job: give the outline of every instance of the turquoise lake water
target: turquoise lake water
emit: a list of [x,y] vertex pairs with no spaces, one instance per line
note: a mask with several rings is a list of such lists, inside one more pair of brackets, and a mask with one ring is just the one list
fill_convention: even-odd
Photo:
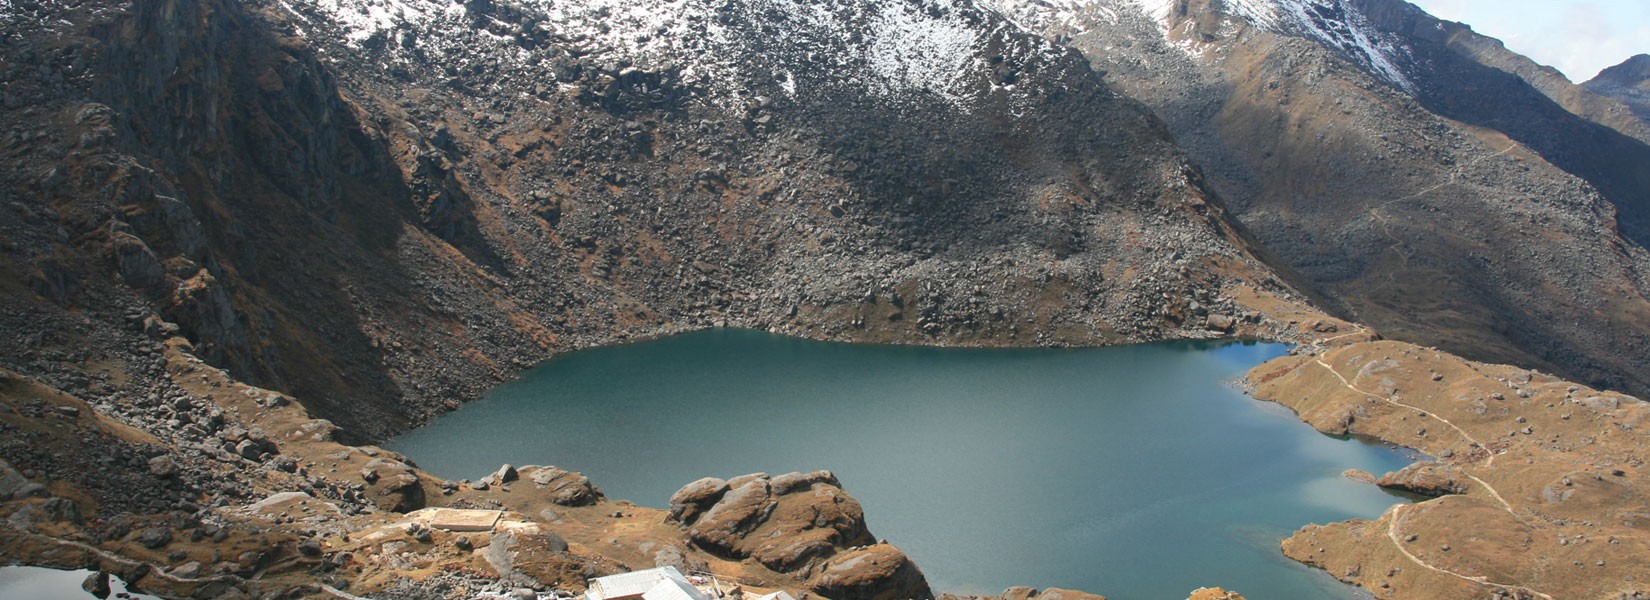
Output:
[[1341,476],[1350,467],[1383,474],[1413,460],[1408,451],[1320,435],[1281,407],[1248,398],[1230,384],[1252,367],[1287,352],[1280,344],[1169,343],[1095,349],[981,350],[820,343],[750,331],[714,330],[569,354],[547,362],[480,400],[387,444],[437,475],[453,479],[483,477],[503,463],[555,465],[585,473],[610,497],[662,508],[676,488],[699,477],[831,469],[864,507],[871,530],[913,556],[937,591],[994,594],[1011,585],[1083,589],[1117,600],[1182,599],[1197,586],[1223,586],[1256,599],[1359,598],[1357,590],[1283,557],[1278,542],[1303,525],[1377,516],[1402,499]]

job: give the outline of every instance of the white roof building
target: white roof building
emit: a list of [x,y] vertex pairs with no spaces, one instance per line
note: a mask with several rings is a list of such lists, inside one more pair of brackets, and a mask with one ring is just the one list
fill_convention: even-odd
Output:
[[666,578],[641,596],[643,600],[708,600],[705,594],[687,582]]
[[711,600],[692,585],[676,568],[668,566],[597,578],[592,581],[585,595],[587,600]]

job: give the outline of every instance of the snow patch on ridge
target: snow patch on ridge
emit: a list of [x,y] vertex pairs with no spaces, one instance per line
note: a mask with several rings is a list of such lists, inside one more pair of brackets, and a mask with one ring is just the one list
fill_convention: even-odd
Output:
[[1248,21],[1264,29],[1273,30],[1279,30],[1281,22],[1279,2],[1287,2],[1292,0],[1225,0],[1228,11],[1234,16]]
[[461,16],[466,10],[459,2],[434,2],[427,0],[311,0],[314,7],[328,14],[348,32],[347,37],[353,43],[358,45],[378,33],[396,28],[400,24],[412,23],[419,24],[426,23],[438,16],[447,15]]
[[1132,4],[1152,20],[1162,24],[1166,23],[1174,12],[1178,4],[1178,0],[1127,0],[1126,4]]
[[[713,91],[724,101],[750,93],[754,79],[773,83],[783,95],[799,96],[818,90],[809,82],[859,86],[871,93],[897,102],[916,97],[937,97],[960,107],[968,104],[973,86],[968,83],[979,76],[983,37],[993,32],[973,18],[979,14],[968,0],[858,0],[849,3],[802,0],[516,0],[508,8],[529,16],[535,29],[608,69],[680,70],[685,80]],[[487,27],[485,15],[469,15],[463,5],[453,0],[282,0],[282,4],[314,30],[342,36],[347,50],[366,53],[369,47],[388,48],[391,61],[404,43],[423,48],[426,55],[487,51],[511,53],[524,61],[543,59],[545,55],[521,49],[507,33],[520,24],[495,22]]]
[[[1412,94],[1416,89],[1401,67],[1409,52],[1400,39],[1381,31],[1346,0],[1220,0],[1228,17],[1267,31],[1313,39],[1338,52],[1376,76]],[[1196,55],[1207,46],[1202,41],[1171,35],[1181,0],[982,0],[989,6],[1031,29],[1048,33],[1078,34],[1100,25],[1116,25],[1123,13],[1139,15],[1156,24],[1165,41],[1191,55]]]
[[915,89],[946,91],[948,79],[964,70],[970,60],[976,53],[977,33],[965,24],[953,21],[925,18],[908,10],[888,10],[885,5],[873,22],[873,36],[867,59],[885,94]]
[[[1270,0],[1282,13],[1288,26],[1281,28],[1286,33],[1304,33],[1339,51],[1377,76],[1409,92],[1415,92],[1415,86],[1405,75],[1399,65],[1407,51],[1400,42],[1383,33],[1370,22],[1367,17],[1343,0]],[[1235,3],[1263,2],[1267,0],[1226,0]],[[1277,30],[1277,25],[1265,26]]]

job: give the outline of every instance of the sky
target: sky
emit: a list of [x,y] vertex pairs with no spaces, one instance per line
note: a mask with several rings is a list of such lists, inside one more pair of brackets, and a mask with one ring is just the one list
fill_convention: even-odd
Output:
[[1469,24],[1479,33],[1500,39],[1511,49],[1540,62],[1557,68],[1578,84],[1592,78],[1601,70],[1617,64],[1636,54],[1650,53],[1650,0],[1409,0],[1437,17]]

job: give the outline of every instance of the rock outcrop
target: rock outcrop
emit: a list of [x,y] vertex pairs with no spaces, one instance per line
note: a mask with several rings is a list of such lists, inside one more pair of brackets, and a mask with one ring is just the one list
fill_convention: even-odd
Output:
[[373,458],[359,471],[361,479],[369,485],[370,496],[379,508],[394,512],[410,512],[425,507],[424,489],[418,472],[411,466],[396,458]]
[[1019,586],[1021,587],[1011,587],[997,597],[1004,600],[1106,600],[1103,596],[1078,591],[1055,588],[1041,589]]
[[1394,489],[1431,497],[1467,493],[1469,488],[1458,468],[1448,464],[1432,462],[1417,462],[1397,471],[1386,474],[1372,482],[1384,488]]
[[707,477],[695,481],[684,486],[674,493],[669,500],[670,518],[678,522],[691,524],[696,521],[699,515],[719,501],[731,489],[727,480],[711,477]]
[[826,598],[840,598],[858,600],[898,600],[908,598],[928,598],[933,596],[919,568],[902,552],[889,544],[878,544],[846,551],[831,557],[806,583],[810,591]]
[[724,480],[707,478],[688,484],[671,497],[670,517],[680,523],[692,543],[719,556],[735,559],[750,558],[777,572],[795,573],[808,581],[809,588],[827,597],[875,600],[932,596],[919,569],[898,549],[885,543],[876,543],[866,527],[861,506],[843,490],[833,474],[826,470],[809,473],[792,473],[773,477],[758,473]]
[[1220,588],[1202,588],[1193,591],[1187,600],[1245,600],[1241,594]]
[[[545,494],[551,502],[564,506],[582,506],[593,504],[605,497],[583,474],[564,470],[551,466],[527,466],[519,469],[520,478],[533,486],[538,493]],[[508,483],[502,477],[494,476],[502,483]]]

